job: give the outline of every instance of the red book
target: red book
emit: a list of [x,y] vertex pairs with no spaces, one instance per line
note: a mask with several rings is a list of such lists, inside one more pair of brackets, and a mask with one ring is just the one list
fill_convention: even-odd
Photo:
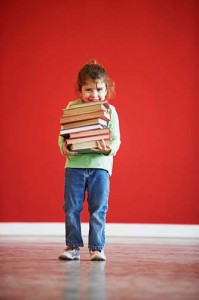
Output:
[[110,114],[105,111],[101,110],[102,111],[97,111],[90,113],[81,114],[70,116],[64,116],[60,118],[60,124],[67,124],[67,123],[80,121],[93,119],[96,118],[100,118],[109,121],[110,119]]
[[93,141],[97,141],[110,139],[110,134],[101,134],[103,135],[90,136],[78,138],[66,139],[67,143],[67,144],[71,144],[73,145],[75,144],[88,142]]
[[69,134],[69,138],[71,139],[76,138],[80,138],[84,137],[93,136],[105,134],[110,134],[110,129],[108,128],[99,128],[101,129],[90,130],[86,130],[74,133]]
[[71,134],[76,134],[84,132],[83,133],[90,131],[88,132],[95,130],[102,129],[105,127],[100,124],[94,124],[96,125],[91,125],[79,127],[75,128],[63,129],[60,130],[60,136],[62,136],[66,138],[70,137]]
[[[71,151],[75,151],[79,153],[91,153],[89,152],[96,153],[90,149],[95,148],[97,148],[97,141],[92,141],[88,142],[82,143],[71,145],[70,148]],[[111,141],[109,140],[105,140],[105,144],[107,145],[111,145]]]
[[77,105],[70,106],[65,109],[63,109],[63,115],[66,116],[78,115],[79,114],[90,113],[96,111],[103,110],[107,112],[108,112],[108,107],[100,101],[99,102],[85,103]]

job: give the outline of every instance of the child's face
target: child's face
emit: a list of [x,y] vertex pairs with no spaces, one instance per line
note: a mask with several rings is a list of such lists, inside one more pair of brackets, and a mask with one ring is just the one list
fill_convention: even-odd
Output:
[[84,85],[82,86],[81,95],[82,98],[85,103],[105,100],[105,99],[107,92],[106,86],[103,80],[99,79],[96,80],[88,79]]

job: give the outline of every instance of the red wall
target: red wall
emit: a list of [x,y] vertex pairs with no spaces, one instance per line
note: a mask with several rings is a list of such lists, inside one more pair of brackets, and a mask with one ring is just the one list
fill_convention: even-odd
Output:
[[[105,66],[116,83],[117,97],[111,103],[116,106],[120,117],[122,144],[115,161],[113,175],[111,179],[111,192],[107,222],[136,223],[160,223],[195,224],[199,222],[198,151],[198,75],[198,1],[177,0],[157,1],[150,0],[120,1],[91,1],[53,0],[49,1],[31,0],[1,0],[1,19],[1,115],[0,119],[1,125],[1,222],[60,222],[65,220],[62,209],[63,192],[64,159],[59,152],[57,141],[61,109],[65,107],[68,101],[74,99],[73,85],[79,68],[91,58],[96,58]],[[89,221],[86,209],[81,217],[83,222]]]

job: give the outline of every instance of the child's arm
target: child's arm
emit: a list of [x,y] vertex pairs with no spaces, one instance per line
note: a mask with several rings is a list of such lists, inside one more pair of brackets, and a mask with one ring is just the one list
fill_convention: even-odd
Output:
[[67,148],[67,145],[65,139],[61,136],[59,136],[58,140],[58,144],[60,148],[61,153],[65,156],[73,156],[78,154],[77,152],[71,151]]
[[111,120],[109,123],[110,132],[111,136],[111,145],[106,145],[105,141],[104,140],[100,141],[97,141],[97,145],[98,145],[97,149],[91,149],[95,152],[99,152],[105,155],[116,155],[117,152],[120,146],[121,141],[120,140],[120,132],[118,115],[114,107],[112,105],[111,110]]
[[92,148],[92,151],[95,152],[99,152],[105,155],[109,155],[112,149],[112,147],[108,145],[107,146],[104,140],[100,140],[102,141],[96,141],[97,143],[97,148]]
[[111,150],[109,154],[107,155],[116,155],[117,152],[119,148],[121,143],[120,136],[120,132],[119,121],[117,112],[115,108],[111,106],[111,121],[109,123],[110,132],[111,136]]

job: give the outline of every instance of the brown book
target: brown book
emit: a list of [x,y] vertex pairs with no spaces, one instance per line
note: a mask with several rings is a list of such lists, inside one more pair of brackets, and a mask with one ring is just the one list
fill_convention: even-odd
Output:
[[60,132],[60,136],[62,136],[66,138],[66,137],[69,138],[71,134],[78,134],[78,133],[82,134],[86,132],[90,132],[89,133],[92,131],[101,129],[99,130],[101,130],[105,127],[100,124],[93,124],[95,125],[91,125],[79,127],[66,129],[61,129]]
[[80,138],[84,137],[93,136],[105,134],[110,134],[110,129],[108,128],[99,128],[101,129],[87,130],[86,130],[78,132],[70,133],[69,136],[70,139],[76,138]]
[[82,106],[75,107],[71,106],[65,109],[63,109],[63,116],[69,116],[81,114],[94,112],[95,111],[103,110],[107,112],[108,110],[108,109],[105,105],[100,102],[97,102],[93,104],[95,105],[86,105],[87,103],[80,105]]
[[109,134],[105,134],[93,136],[82,137],[78,138],[66,139],[67,143],[68,144],[72,144],[72,145],[80,143],[83,143],[91,141],[95,141],[99,140],[98,141],[103,139],[104,140],[110,139],[110,134],[108,133]]
[[[89,153],[91,152],[96,153],[91,150],[93,148],[97,148],[97,142],[95,141],[92,141],[88,142],[82,143],[71,145],[70,148],[71,151],[75,151],[79,153]],[[109,140],[105,140],[106,145],[111,145],[111,141]]]
[[95,118],[95,119],[86,120],[64,124],[61,126],[61,130],[66,129],[70,129],[77,128],[77,132],[79,127],[82,131],[84,126],[96,125],[100,124],[101,126],[106,127],[108,123],[107,121],[99,118]]
[[88,102],[86,103],[72,104],[68,107],[72,108],[76,108],[85,107],[89,107],[94,106],[100,104],[98,103],[102,104],[107,108],[109,108],[109,104],[108,101],[104,100],[104,101]]
[[108,121],[110,120],[110,114],[102,110],[101,110],[93,112],[82,114],[70,116],[64,116],[60,118],[60,123],[63,124],[67,124],[67,123],[80,121],[93,119],[96,118],[100,118],[105,120]]

